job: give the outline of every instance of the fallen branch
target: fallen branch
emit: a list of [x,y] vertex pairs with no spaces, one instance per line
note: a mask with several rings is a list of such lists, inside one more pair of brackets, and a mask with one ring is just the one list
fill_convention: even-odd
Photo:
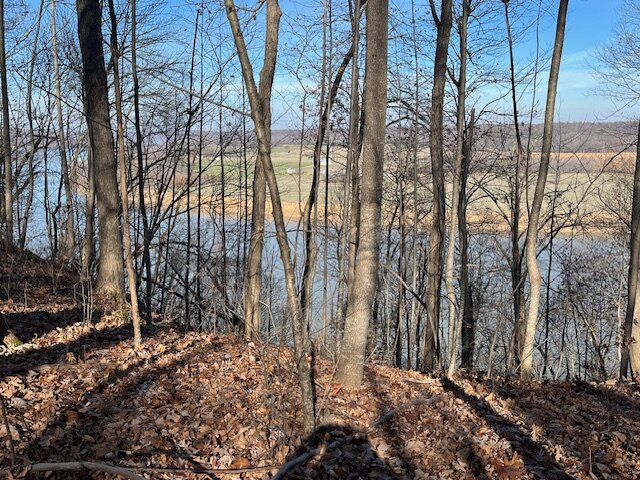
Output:
[[44,463],[34,464],[30,466],[30,472],[40,472],[81,471],[86,470],[97,471],[121,476],[131,480],[146,480],[146,479],[127,468],[117,467],[101,463],[78,461],[78,462]]
[[287,472],[296,466],[302,463],[318,454],[323,451],[329,451],[335,448],[341,444],[345,440],[341,439],[333,442],[326,446],[322,445],[299,456],[282,465],[277,473],[271,480],[282,480]]
[[436,378],[419,379],[409,378],[411,377],[406,377],[401,379],[405,382],[417,384],[433,385],[437,385],[440,384],[440,379]]
[[131,467],[131,470],[143,472],[162,473],[187,474],[203,474],[218,475],[233,474],[235,475],[243,473],[247,473],[265,471],[273,471],[281,467],[278,465],[271,465],[269,466],[262,466],[232,469],[211,469],[198,467],[189,469],[185,468],[169,467],[165,468],[153,467]]

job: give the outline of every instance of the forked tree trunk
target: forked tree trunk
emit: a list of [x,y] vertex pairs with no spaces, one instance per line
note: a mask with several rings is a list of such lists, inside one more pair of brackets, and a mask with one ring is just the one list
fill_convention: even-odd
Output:
[[315,426],[315,392],[310,361],[312,352],[308,350],[309,344],[301,306],[297,292],[295,275],[282,207],[279,189],[271,158],[270,118],[266,118],[265,104],[270,103],[270,95],[276,62],[281,11],[277,0],[267,0],[265,56],[265,62],[261,75],[261,86],[269,86],[260,93],[256,85],[251,64],[233,0],[225,0],[225,7],[240,62],[249,100],[259,148],[259,161],[262,166],[270,194],[277,239],[284,272],[288,311],[292,318],[293,337],[298,379],[301,388],[302,404],[302,414],[305,433],[310,434]]
[[524,342],[521,355],[521,377],[528,380],[533,374],[533,356],[542,281],[537,258],[537,247],[539,220],[548,172],[553,134],[553,125],[557,87],[563,46],[568,4],[568,0],[560,0],[555,40],[550,72],[547,95],[541,156],[537,180],[528,223],[525,248],[526,252],[527,267],[530,281],[530,298],[525,329]]
[[442,0],[440,19],[436,12],[434,1],[430,0],[432,15],[437,27],[437,36],[431,109],[431,129],[429,142],[432,170],[433,202],[431,215],[432,219],[429,241],[429,253],[427,267],[427,289],[426,293],[427,313],[427,324],[425,328],[422,362],[422,370],[427,372],[436,370],[440,364],[439,326],[440,310],[440,298],[443,264],[445,217],[444,159],[443,144],[443,115],[449,41],[452,24],[452,0]]
[[78,20],[78,33],[83,65],[83,84],[86,96],[85,113],[89,129],[90,142],[93,153],[93,166],[97,201],[100,257],[95,291],[120,298],[124,297],[123,259],[120,214],[120,203],[117,178],[117,167],[114,151],[114,143],[110,125],[108,91],[102,43],[101,24],[101,8],[98,0],[76,0]]
[[381,210],[386,118],[387,88],[388,4],[388,0],[368,0],[366,6],[366,28],[367,34],[366,53],[364,108],[365,113],[362,161],[362,174],[359,233],[359,243],[355,268],[355,277],[358,283],[350,286],[343,340],[338,360],[336,379],[345,387],[351,389],[359,389],[362,381],[369,322],[373,315],[373,306],[377,288],[379,261],[379,236],[381,225]]

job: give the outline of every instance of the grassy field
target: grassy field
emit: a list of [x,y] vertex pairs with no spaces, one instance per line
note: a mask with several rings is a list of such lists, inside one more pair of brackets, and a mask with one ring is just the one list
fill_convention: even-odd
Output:
[[[613,217],[609,208],[619,208],[630,194],[629,187],[635,155],[628,151],[610,160],[617,154],[613,153],[557,153],[552,155],[547,187],[548,203],[555,196],[556,215],[579,215],[598,224],[599,228]],[[273,148],[272,157],[286,217],[290,221],[298,220],[311,186],[313,171],[313,151],[311,147],[304,147],[301,153],[299,145],[283,145]],[[499,168],[478,170],[470,176],[468,190],[473,192],[469,209],[469,217],[474,225],[487,224],[493,229],[507,227],[501,216],[508,215],[510,180]],[[340,208],[346,159],[346,149],[334,148],[329,163],[329,202],[333,211]],[[226,180],[237,186],[243,176],[244,161],[241,156],[228,154],[224,158]],[[206,172],[208,187],[212,198],[219,196],[220,160],[215,160]],[[427,190],[425,201],[430,203],[430,182],[427,151],[423,151],[418,153],[421,159],[420,176],[421,188]],[[392,160],[397,154],[391,150],[385,170],[385,188],[389,191],[395,191],[394,179],[391,172],[396,168]],[[247,152],[249,175],[249,189],[255,161],[255,149]],[[322,173],[320,181],[320,203],[322,206],[325,184],[323,158]],[[535,170],[530,177],[528,196],[532,198],[535,182]],[[238,203],[232,200],[227,202],[226,208],[230,211],[237,211]],[[411,190],[411,169],[409,169],[406,189]],[[450,195],[452,177],[447,177],[447,189]],[[538,154],[533,154],[533,163],[537,162]],[[423,205],[421,209],[427,210],[429,205]],[[555,190],[560,193],[552,195]]]

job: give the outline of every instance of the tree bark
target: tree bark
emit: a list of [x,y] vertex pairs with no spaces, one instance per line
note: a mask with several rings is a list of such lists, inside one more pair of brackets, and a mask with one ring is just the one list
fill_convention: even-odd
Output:
[[102,43],[101,24],[101,8],[98,0],[76,0],[78,20],[78,33],[83,65],[83,84],[86,96],[85,113],[89,127],[90,142],[93,153],[93,163],[98,214],[99,246],[100,253],[96,288],[97,292],[112,295],[120,299],[124,297],[123,259],[120,214],[120,201],[118,192],[117,167],[114,151],[114,143],[110,125],[108,91]]
[[292,317],[293,337],[298,379],[301,388],[303,425],[306,434],[311,433],[315,427],[315,392],[310,361],[312,352],[308,349],[309,344],[301,306],[297,292],[295,274],[286,229],[278,185],[271,159],[271,143],[269,110],[265,112],[264,105],[270,102],[270,95],[276,63],[279,27],[281,11],[277,0],[267,0],[265,58],[265,62],[261,75],[261,86],[269,87],[264,91],[259,92],[254,79],[252,67],[233,0],[225,0],[225,7],[240,62],[249,100],[258,143],[260,164],[262,164],[271,199],[277,240],[283,265],[289,313]]
[[61,84],[59,66],[57,40],[56,13],[55,0],[51,0],[51,31],[52,35],[51,42],[52,55],[55,81],[55,99],[58,127],[57,137],[58,141],[63,183],[65,195],[65,230],[63,242],[62,256],[62,260],[69,261],[74,254],[75,248],[75,232],[72,202],[72,194],[67,153],[67,149],[63,118]]
[[387,92],[388,0],[368,0],[366,6],[366,32],[367,30],[364,104],[365,116],[362,161],[362,175],[359,235],[359,243],[355,271],[358,285],[353,285],[349,295],[343,340],[338,360],[336,378],[345,388],[354,389],[360,388],[362,380],[369,322],[372,318],[373,306],[377,288],[379,261],[379,234],[381,226],[382,183],[383,177]]
[[[459,36],[460,58],[459,74],[457,81],[457,92],[458,96],[457,115],[456,150],[452,186],[451,212],[446,257],[446,271],[445,280],[449,305],[449,354],[448,377],[454,376],[458,366],[457,357],[459,350],[458,346],[461,335],[459,331],[461,326],[458,315],[454,279],[454,268],[456,236],[458,232],[458,209],[460,200],[461,178],[464,148],[466,83],[467,47],[467,30],[470,11],[470,0],[463,0],[462,9],[462,15],[459,20]],[[459,308],[463,308],[462,301]],[[464,294],[461,290],[461,299]]]
[[509,48],[511,97],[513,112],[513,122],[516,139],[515,171],[513,189],[511,193],[510,226],[511,252],[510,267],[514,321],[513,349],[512,353],[519,368],[521,350],[524,343],[525,319],[524,277],[522,271],[522,253],[520,247],[520,227],[522,190],[521,183],[521,168],[524,154],[517,105],[517,100],[514,57],[508,1],[504,1],[508,48]]
[[473,138],[475,123],[475,111],[472,109],[470,122],[468,127],[464,144],[460,182],[460,187],[458,207],[458,223],[460,240],[459,244],[460,256],[460,309],[459,316],[462,328],[461,335],[461,368],[471,369],[473,365],[473,358],[475,346],[475,315],[469,269],[469,236],[467,226],[467,208],[468,202],[466,190],[472,152]]
[[533,376],[533,356],[542,281],[536,254],[537,250],[538,231],[540,214],[548,172],[553,134],[553,125],[556,95],[563,46],[567,12],[569,0],[560,0],[555,40],[548,86],[543,135],[543,142],[539,169],[527,230],[525,249],[530,282],[530,298],[525,329],[524,342],[521,355],[521,377],[526,380]]
[[142,344],[141,330],[136,279],[129,222],[128,193],[124,135],[124,125],[122,107],[122,96],[119,69],[119,58],[120,54],[118,50],[117,27],[114,0],[108,0],[111,25],[111,49],[114,81],[117,134],[120,197],[122,202],[123,221],[123,237],[125,252],[126,267],[129,284],[132,323],[134,338],[133,346],[136,350],[140,348]]
[[13,231],[13,188],[10,129],[9,122],[9,108],[6,59],[4,0],[0,0],[0,77],[2,97],[2,140],[4,163],[4,220],[6,229],[5,236],[5,245],[7,251],[11,251],[14,246]]
[[444,157],[443,146],[443,115],[449,41],[452,24],[452,0],[442,0],[440,19],[436,12],[434,1],[430,0],[432,15],[437,27],[436,55],[435,55],[431,110],[431,129],[429,142],[432,170],[433,202],[431,230],[429,240],[429,253],[427,267],[427,283],[426,302],[428,306],[427,313],[427,324],[425,329],[422,362],[422,370],[428,372],[436,370],[440,364],[439,326],[440,308],[440,296],[443,267],[445,217]]
[[636,162],[634,174],[631,227],[630,253],[628,277],[628,291],[627,306],[622,335],[623,339],[622,344],[620,370],[619,374],[620,379],[637,378],[640,373],[640,322],[638,318],[640,314],[639,308],[640,290],[638,279],[640,271],[640,151],[640,122],[638,122],[638,129],[636,151]]

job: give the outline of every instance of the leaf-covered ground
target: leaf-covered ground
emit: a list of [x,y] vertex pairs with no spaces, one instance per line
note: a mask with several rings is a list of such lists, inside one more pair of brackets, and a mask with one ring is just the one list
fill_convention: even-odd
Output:
[[[448,380],[381,366],[367,366],[365,384],[359,393],[344,392],[333,380],[333,362],[318,358],[317,394],[322,426],[310,438],[302,438],[298,389],[290,350],[284,347],[253,344],[234,336],[183,332],[168,326],[147,328],[143,351],[132,351],[130,326],[118,326],[110,316],[83,327],[83,310],[72,275],[61,275],[34,257],[12,257],[0,267],[2,286],[0,311],[27,344],[0,356],[0,390],[8,415],[0,423],[0,477],[39,477],[24,466],[44,462],[92,461],[126,468],[145,478],[270,478],[282,474],[281,465],[302,456],[305,460],[281,476],[290,479],[406,479],[541,478],[545,479],[640,478],[640,392],[636,385],[544,382],[521,383],[510,379],[490,379],[469,376]],[[116,478],[105,473],[87,471],[78,474],[58,473],[56,478]],[[11,435],[16,466],[11,470]]]

